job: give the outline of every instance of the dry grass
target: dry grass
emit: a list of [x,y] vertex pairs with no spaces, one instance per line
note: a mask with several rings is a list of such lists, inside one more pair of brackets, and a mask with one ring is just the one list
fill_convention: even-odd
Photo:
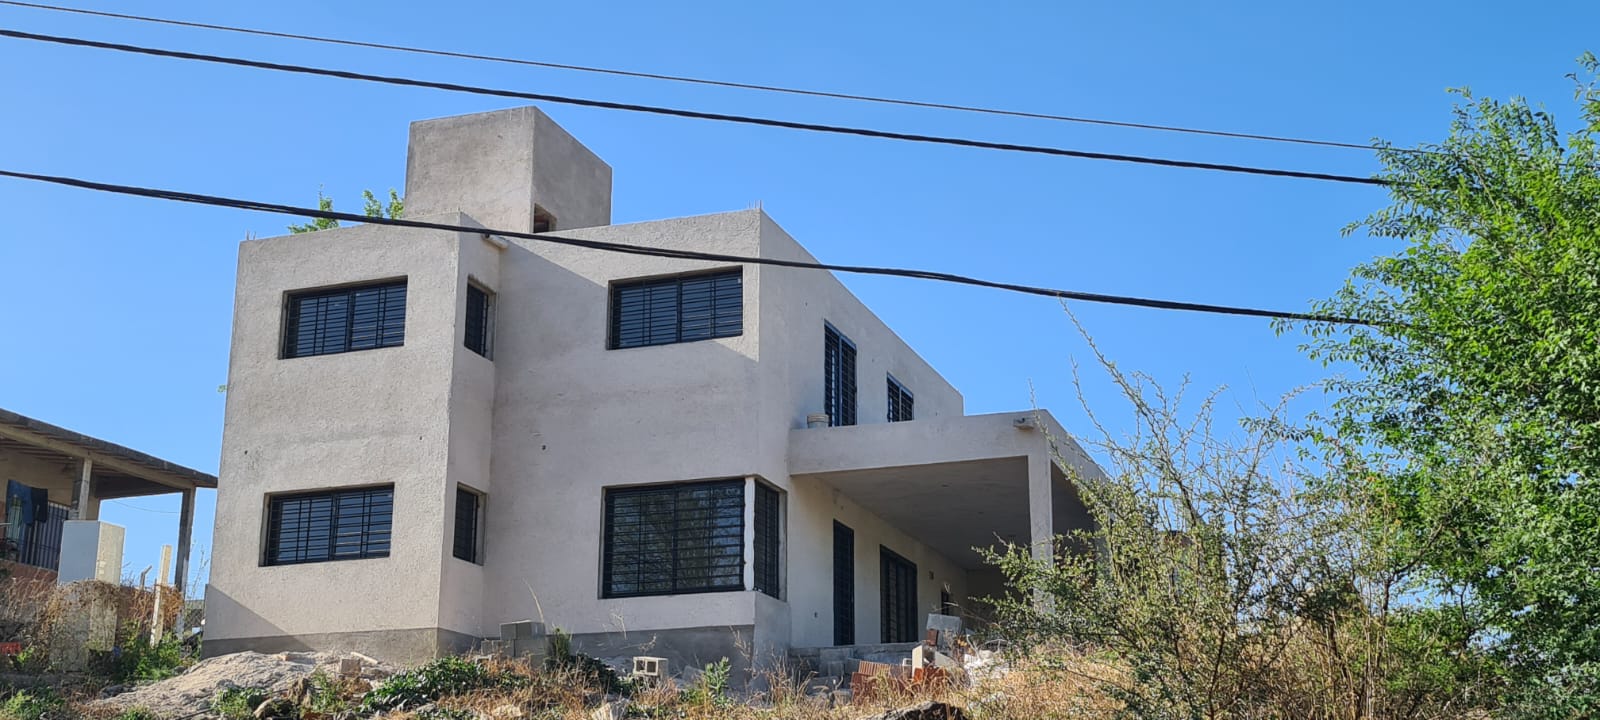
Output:
[[[1013,662],[1010,667],[971,682],[924,685],[910,688],[891,686],[869,698],[849,705],[833,706],[827,696],[806,696],[804,678],[795,678],[783,669],[766,672],[760,684],[768,688],[760,692],[721,700],[667,686],[640,688],[627,698],[606,698],[589,679],[571,671],[535,672],[530,687],[507,691],[480,691],[439,701],[438,708],[470,711],[479,717],[500,720],[589,720],[602,702],[618,702],[628,709],[628,717],[685,720],[853,720],[930,700],[943,701],[963,708],[974,720],[1034,720],[1040,718],[1110,718],[1121,706],[1098,689],[1100,679],[1123,680],[1120,672],[1096,660],[1069,653],[1051,653]],[[525,674],[528,669],[515,663],[503,663],[501,668]],[[403,719],[416,717],[412,712],[386,716]]]

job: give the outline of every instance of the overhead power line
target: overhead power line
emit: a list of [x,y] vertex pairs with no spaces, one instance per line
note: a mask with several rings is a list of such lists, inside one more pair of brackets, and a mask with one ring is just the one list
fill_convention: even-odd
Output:
[[1368,144],[1245,132],[1217,130],[1056,114],[808,89],[765,84],[749,83],[535,60],[347,39],[112,12],[12,0],[0,0],[2,5],[200,29],[433,56],[709,86],[813,97],[1031,119],[1240,139],[1372,151],[1377,148]]
[[501,236],[609,252],[678,259],[762,265],[857,274],[913,278],[1001,290],[1058,299],[1157,309],[1316,322],[1343,325],[1380,325],[1366,320],[1318,314],[1085,292],[987,280],[945,272],[888,267],[834,264],[643,246],[576,238],[546,233],[533,233],[448,224],[398,218],[370,217],[356,214],[171,190],[100,182],[68,177],[0,169],[0,176],[104,192],[286,215],[401,227]]
[[0,36],[65,45],[304,74],[551,103],[826,133],[1076,158],[1269,176],[1320,180],[1354,184],[1386,186],[1389,182],[1379,178],[1142,156],[891,131],[728,114],[501,89],[364,73],[99,41],[0,29]]

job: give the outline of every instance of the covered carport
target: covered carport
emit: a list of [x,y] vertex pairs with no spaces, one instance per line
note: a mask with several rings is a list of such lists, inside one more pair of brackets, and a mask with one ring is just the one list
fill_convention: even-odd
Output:
[[69,521],[98,521],[101,500],[178,493],[182,495],[174,569],[174,586],[182,592],[188,575],[196,489],[217,487],[217,477],[112,443],[0,408],[0,480],[5,480],[4,559],[39,571],[54,572],[61,566],[62,552],[76,552],[72,547],[63,548],[63,527]]
[[1097,477],[1101,471],[1050,415],[1041,410],[845,427],[811,428],[790,431],[790,474],[797,482],[820,481],[967,571],[967,598],[954,599],[963,609],[972,609],[970,599],[995,596],[1005,591],[997,570],[986,564],[979,550],[1008,543],[1030,547],[1037,559],[1052,560],[1055,536],[1088,528],[1091,521],[1078,496],[1073,477]]

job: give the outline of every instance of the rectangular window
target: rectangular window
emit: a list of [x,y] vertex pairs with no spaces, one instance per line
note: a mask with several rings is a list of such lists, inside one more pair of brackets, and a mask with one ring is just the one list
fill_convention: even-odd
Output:
[[885,547],[880,546],[881,586],[881,639],[882,643],[911,642],[918,640],[917,613],[917,573],[915,564]]
[[390,549],[393,503],[393,485],[381,487],[304,493],[270,497],[268,513],[268,526],[264,565],[281,565],[341,560],[388,557]]
[[492,359],[495,302],[495,294],[469,282],[467,288],[464,342],[465,347],[486,358]]
[[825,388],[824,407],[829,416],[829,426],[844,426],[855,425],[857,421],[856,404],[856,345],[830,325],[825,324],[824,384]]
[[889,422],[909,421],[913,419],[913,411],[914,405],[912,393],[891,375],[887,379],[887,387],[888,405],[887,418]]
[[328,290],[293,292],[288,295],[282,354],[285,359],[404,345],[406,281],[402,280]]
[[606,490],[602,595],[607,598],[743,590],[744,479],[735,480],[630,488],[613,488]]
[[781,600],[781,549],[782,527],[780,493],[757,480],[755,484],[754,530],[755,534],[754,541],[754,589]]
[[480,534],[479,529],[482,510],[482,495],[466,488],[458,485],[456,496],[454,533],[453,538],[453,557],[477,564],[482,564],[480,553]]
[[855,582],[853,530],[835,520],[833,526],[833,605],[834,645],[855,645]]
[[705,274],[616,283],[611,288],[610,328],[608,345],[610,349],[641,347],[737,336],[742,333],[742,269],[736,269]]

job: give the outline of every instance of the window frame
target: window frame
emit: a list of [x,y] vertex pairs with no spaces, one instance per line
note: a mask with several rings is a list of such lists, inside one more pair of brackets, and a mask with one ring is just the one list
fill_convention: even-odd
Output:
[[[741,592],[747,589],[743,572],[748,562],[745,539],[746,478],[736,478],[607,487],[603,489],[600,588],[601,599],[683,595],[720,592]],[[627,559],[616,552],[619,539],[616,506],[618,499],[632,497],[663,496],[670,493],[672,497],[669,574],[669,588],[663,589],[616,591],[618,566],[628,566]],[[737,548],[737,561],[732,572],[724,572],[719,576],[735,581],[724,585],[709,584],[696,586],[684,581],[679,551],[683,531],[677,505],[679,496],[696,490],[709,490],[716,501],[715,492],[737,490],[737,503],[713,506],[714,510],[737,509],[724,516],[714,517],[714,521],[736,520],[736,532],[723,534],[737,539],[733,544],[714,545],[716,541],[727,538],[705,533],[706,548]],[[635,566],[646,566],[653,560],[644,550],[630,563]],[[640,536],[628,539],[636,545],[648,542],[650,538]],[[633,586],[638,587],[641,572],[635,572]],[[706,554],[709,560],[726,559]]]
[[[480,566],[484,565],[484,526],[486,494],[470,487],[458,483],[453,513],[452,542],[452,557]],[[473,501],[470,524],[470,557],[463,557],[461,532],[462,514],[461,504],[463,497],[471,497]]]
[[891,374],[886,374],[887,382],[887,422],[904,422],[914,420],[914,396],[908,388]]
[[784,540],[785,514],[783,492],[758,479],[753,481],[754,492],[751,498],[753,534],[752,543],[753,589],[782,601],[784,586]]
[[[381,484],[268,494],[264,497],[265,511],[260,561],[261,567],[267,567],[386,558],[391,555],[395,536],[394,521],[395,485]],[[283,533],[282,516],[284,503],[330,497],[332,503],[326,538],[327,556],[281,560],[275,559],[281,554]],[[347,497],[387,494],[388,517],[375,522],[369,498],[363,511],[360,530],[362,534],[361,551],[354,555],[339,555],[336,550],[339,544],[341,500]],[[375,544],[365,536],[373,531],[370,525],[387,525],[387,538],[381,550],[367,550],[366,545]]]
[[[744,304],[743,266],[687,273],[612,281],[608,288],[606,350],[625,350],[743,336]],[[672,287],[672,339],[655,340],[650,329],[653,298],[645,300],[646,316],[644,333],[649,339],[644,342],[623,344],[623,317],[624,293],[631,290],[663,290]],[[686,284],[706,279],[712,282],[710,302],[707,321],[710,326],[710,333],[684,339],[684,289]],[[718,306],[716,281],[731,278],[737,281],[736,300],[730,309]],[[725,311],[737,313],[737,326],[734,330],[718,329],[729,320],[718,314]]]
[[825,412],[829,415],[829,427],[852,426],[857,425],[859,400],[857,377],[858,361],[858,350],[856,344],[829,322],[824,322],[824,370],[823,375]]
[[[409,301],[408,278],[402,276],[326,287],[298,289],[285,292],[283,296],[279,344],[279,359],[306,358],[404,346]],[[345,295],[342,345],[340,349],[329,350],[319,349],[304,352],[300,350],[299,336],[304,319],[302,301],[334,298]],[[378,301],[378,318],[373,329],[376,339],[372,345],[353,347],[357,333],[355,294],[367,290],[381,291]],[[389,310],[387,294],[399,289],[399,322],[397,336],[390,338],[391,330],[385,322]],[[322,340],[317,346],[326,346],[328,341]]]
[[[470,279],[467,284],[465,302],[465,316],[463,324],[463,347],[493,362],[497,303],[497,294],[480,283]],[[483,305],[478,314],[478,321],[481,325],[478,331],[480,347],[474,347],[473,340],[473,296],[474,292],[483,297]]]

